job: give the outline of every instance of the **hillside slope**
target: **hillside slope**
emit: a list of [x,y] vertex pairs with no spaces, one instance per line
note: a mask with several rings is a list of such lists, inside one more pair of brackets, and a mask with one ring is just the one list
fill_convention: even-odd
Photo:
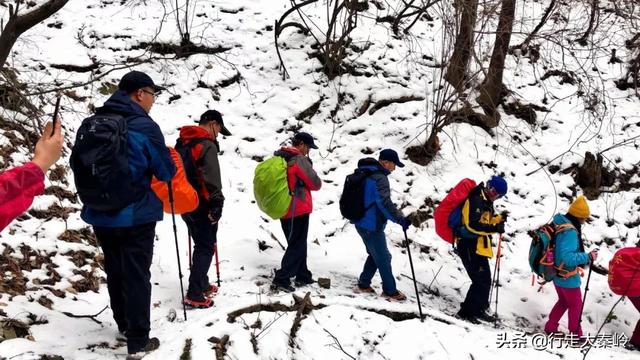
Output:
[[[157,238],[152,269],[152,333],[163,345],[147,359],[179,359],[189,338],[192,359],[214,358],[216,351],[210,337],[228,337],[224,352],[231,359],[423,359],[582,358],[578,349],[534,349],[528,334],[526,347],[507,349],[499,343],[541,329],[556,298],[553,286],[533,287],[527,261],[529,241],[526,231],[547,222],[554,213],[566,211],[570,198],[581,192],[567,168],[582,163],[585,151],[605,151],[606,162],[626,183],[615,183],[590,204],[594,218],[584,229],[588,247],[601,247],[600,265],[605,267],[617,248],[636,244],[640,240],[637,167],[640,157],[635,141],[613,146],[640,134],[639,103],[632,90],[619,91],[614,82],[625,71],[624,64],[608,64],[610,45],[622,43],[630,32],[611,14],[593,36],[604,42],[596,57],[586,50],[565,57],[553,44],[542,43],[543,64],[535,64],[525,57],[508,56],[504,83],[521,100],[549,108],[538,113],[536,127],[505,113],[493,136],[468,124],[451,124],[441,136],[442,150],[427,167],[410,162],[390,176],[393,200],[407,213],[420,210],[429,216],[438,200],[464,176],[483,182],[494,174],[505,174],[511,192],[496,203],[498,209],[511,211],[503,246],[499,311],[503,327],[474,326],[453,317],[470,283],[461,263],[448,244],[436,237],[431,218],[408,231],[425,321],[417,319],[417,305],[401,227],[390,223],[386,231],[399,288],[411,298],[404,304],[391,303],[375,296],[356,295],[351,291],[367,255],[356,230],[341,217],[337,204],[344,179],[361,159],[389,146],[403,155],[406,148],[423,142],[441,69],[442,15],[434,9],[431,21],[420,20],[412,29],[412,36],[397,38],[374,18],[389,14],[400,2],[389,0],[382,10],[372,4],[353,31],[354,47],[346,56],[356,70],[330,81],[320,72],[312,38],[289,27],[280,37],[281,53],[290,77],[283,81],[273,41],[273,24],[291,4],[287,0],[195,2],[191,41],[224,52],[177,57],[147,51],[143,43],[179,43],[172,17],[156,2],[114,2],[93,0],[71,2],[56,15],[26,34],[14,50],[11,65],[34,92],[100,79],[70,90],[63,99],[63,122],[69,141],[73,142],[75,130],[94,106],[101,106],[134,59],[155,59],[135,66],[169,89],[158,98],[150,114],[163,129],[168,146],[174,144],[179,127],[190,123],[209,107],[221,111],[232,136],[221,139],[221,164],[226,202],[218,236],[222,286],[212,309],[188,312],[188,321],[183,321],[173,229],[170,215],[157,225]],[[20,270],[4,266],[0,315],[29,324],[32,340],[20,337],[0,342],[0,358],[39,359],[44,353],[70,359],[124,358],[126,347],[114,340],[117,330],[108,308],[92,319],[65,316],[96,314],[109,304],[98,248],[79,216],[79,203],[72,197],[52,194],[37,198],[32,209],[43,210],[15,222],[1,233],[3,264],[16,263]],[[314,211],[311,217],[308,264],[315,277],[331,278],[331,289],[309,286],[295,292],[301,298],[309,291],[312,304],[321,306],[308,312],[291,344],[289,336],[297,311],[272,311],[276,302],[293,306],[293,296],[268,292],[273,270],[279,267],[285,241],[279,222],[268,220],[253,203],[253,168],[292,136],[296,130],[312,132],[321,148],[310,155],[324,185],[314,196]],[[582,323],[585,332],[595,333],[617,298],[609,292],[605,276],[593,274]],[[617,307],[615,319],[605,327],[606,334],[630,334],[639,314],[627,300]],[[561,76],[541,76],[540,69],[570,71],[593,68],[592,84],[565,82]],[[545,2],[529,1],[518,10],[522,28],[533,28],[545,8]],[[637,355],[615,346],[591,351],[594,359],[635,359]],[[183,273],[188,274],[186,226],[178,216],[178,241]],[[605,94],[595,100],[601,118],[591,114],[578,92]],[[49,176],[46,185],[74,191],[70,169],[65,179]],[[565,5],[567,21],[581,22],[589,9]],[[309,20],[323,27],[324,5],[308,6]],[[373,112],[373,102],[414,96],[415,101],[391,104]],[[258,304],[263,305],[229,320],[230,312]],[[27,158],[25,149],[11,158],[17,164]],[[8,109],[1,117],[27,119]],[[76,70],[97,64],[91,73]],[[6,130],[2,143],[12,145]],[[10,288],[25,279],[25,288]],[[478,54],[485,61],[490,48]],[[58,162],[68,168],[68,157]],[[554,166],[536,170],[551,161]],[[381,290],[377,276],[373,287]]]

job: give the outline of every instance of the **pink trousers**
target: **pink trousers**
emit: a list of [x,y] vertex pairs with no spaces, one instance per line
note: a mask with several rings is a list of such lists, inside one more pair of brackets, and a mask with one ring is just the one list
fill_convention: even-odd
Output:
[[[630,340],[631,343],[639,347],[640,347],[640,321],[639,319],[636,325],[635,330]],[[638,298],[632,298],[631,301],[632,303],[640,313],[640,297],[636,297]]]
[[582,306],[582,297],[580,288],[562,288],[554,284],[558,296],[558,300],[550,312],[544,331],[548,333],[557,332],[560,320],[566,311],[568,314],[568,328],[571,333],[578,336],[583,336],[582,330],[580,324],[580,314]]

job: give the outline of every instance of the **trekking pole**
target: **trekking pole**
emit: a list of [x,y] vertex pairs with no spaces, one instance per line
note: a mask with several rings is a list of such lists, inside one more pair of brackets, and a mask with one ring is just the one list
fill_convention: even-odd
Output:
[[412,274],[415,291],[418,304],[420,318],[421,322],[424,322],[424,317],[422,312],[418,289],[415,275],[414,268],[410,251],[409,241],[406,230],[404,230],[405,242],[410,263],[410,266]]
[[190,231],[188,231],[188,248],[189,265],[189,269],[191,272],[192,262],[192,239],[190,233]]
[[489,303],[491,303],[491,299],[493,298],[493,291],[494,287],[496,287],[498,271],[498,268],[500,260],[501,251],[502,233],[499,238],[499,240],[497,250],[496,262],[494,266],[494,271],[492,275],[491,288],[490,287],[489,299]]
[[217,284],[218,287],[220,287],[220,275],[219,260],[218,253],[217,240],[216,243],[214,245],[214,249],[216,265]]
[[499,238],[498,248],[497,252],[496,267],[496,304],[495,309],[496,325],[497,327],[498,314],[499,292],[500,269],[501,257],[501,245],[503,237],[502,233]]
[[590,258],[590,263],[588,275],[586,284],[585,288],[585,292],[583,298],[580,314],[579,319],[579,323],[581,326],[582,321],[582,317],[585,303],[587,294],[589,290],[589,285],[593,267],[593,262]]
[[187,321],[187,317],[186,308],[184,300],[183,275],[181,271],[181,267],[179,251],[178,243],[177,230],[175,218],[174,201],[173,197],[171,181],[167,181],[168,188],[169,200],[170,202],[173,227],[177,258],[178,267],[179,273],[180,286],[182,299],[183,310],[185,321]]

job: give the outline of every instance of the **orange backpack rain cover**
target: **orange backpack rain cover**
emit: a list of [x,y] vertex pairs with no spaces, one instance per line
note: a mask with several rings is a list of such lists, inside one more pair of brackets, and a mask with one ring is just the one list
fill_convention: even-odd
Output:
[[[172,158],[176,168],[176,172],[171,181],[174,201],[174,210],[175,214],[182,214],[192,212],[198,207],[199,201],[197,191],[192,187],[187,178],[181,158],[177,151],[173,147],[168,147]],[[161,182],[155,176],[152,178],[151,187],[156,195],[163,203],[163,211],[166,213],[171,213],[171,206],[169,198],[168,186],[166,182]]]

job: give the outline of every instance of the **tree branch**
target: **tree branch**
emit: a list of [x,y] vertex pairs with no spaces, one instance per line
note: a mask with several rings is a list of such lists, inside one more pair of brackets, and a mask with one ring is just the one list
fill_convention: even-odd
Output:
[[13,46],[20,35],[31,28],[52,15],[62,8],[69,0],[50,0],[39,7],[29,12],[22,15],[18,15],[19,1],[15,9],[10,5],[9,18],[0,35],[0,69],[4,66]]

